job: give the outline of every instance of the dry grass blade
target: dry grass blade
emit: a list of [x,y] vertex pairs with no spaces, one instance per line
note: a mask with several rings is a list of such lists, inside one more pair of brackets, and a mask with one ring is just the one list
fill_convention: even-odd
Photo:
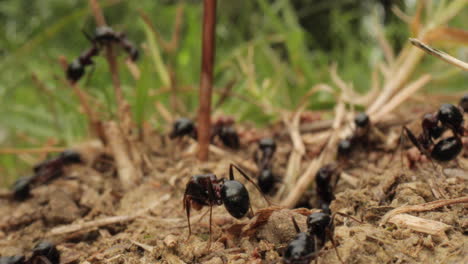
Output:
[[446,62],[462,69],[466,71],[468,71],[468,63],[462,61],[443,52],[431,47],[417,39],[411,38],[410,37],[410,42],[417,47],[421,49],[427,53],[440,59]]
[[425,233],[431,235],[435,235],[439,236],[446,237],[445,231],[451,228],[451,226],[438,221],[430,220],[421,218],[406,214],[399,214],[389,218],[388,222],[395,224],[399,227],[403,227],[408,228],[421,233]]
[[439,200],[427,203],[416,205],[412,205],[404,206],[394,209],[387,213],[383,216],[380,222],[380,225],[384,225],[385,223],[389,221],[390,218],[398,214],[406,213],[411,212],[421,212],[428,211],[436,209],[440,207],[456,204],[463,203],[468,203],[468,196],[457,198],[451,199],[447,199]]

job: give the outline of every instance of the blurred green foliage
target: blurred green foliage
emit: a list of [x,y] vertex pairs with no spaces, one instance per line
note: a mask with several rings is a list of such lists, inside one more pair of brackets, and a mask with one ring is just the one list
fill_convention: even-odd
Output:
[[[414,1],[367,0],[363,1],[341,0],[241,0],[237,1],[218,1],[218,12],[215,90],[219,91],[234,80],[233,92],[245,98],[233,96],[222,106],[222,112],[235,115],[238,120],[249,121],[261,125],[278,118],[253,102],[269,104],[280,108],[293,109],[303,96],[313,85],[321,82],[330,83],[329,65],[337,61],[339,73],[344,80],[352,82],[359,92],[367,90],[370,84],[370,74],[383,56],[372,33],[372,23],[385,23],[385,34],[394,47],[401,48],[409,35],[407,25],[390,13],[389,4],[394,3],[410,15],[416,7],[406,4]],[[87,138],[86,118],[81,114],[77,99],[65,82],[63,70],[57,60],[62,54],[70,61],[90,45],[81,31],[93,32],[95,25],[85,0],[18,0],[12,1],[0,0],[0,46],[0,147],[38,147],[51,138],[58,141],[59,145],[67,146]],[[134,117],[138,123],[149,122],[159,130],[165,125],[154,106],[154,102],[160,102],[178,115],[193,115],[196,109],[200,68],[202,1],[139,0],[101,1],[108,23],[115,29],[124,32],[144,51],[138,64],[142,78],[134,80],[123,63],[124,53],[120,57],[120,72],[125,95],[131,103]],[[96,58],[93,73],[79,83],[90,94],[105,118],[112,118],[115,113],[114,97],[106,61],[102,58]],[[425,58],[419,71],[436,72],[436,81],[428,88],[446,91],[466,90],[466,76],[432,58]],[[179,46],[176,52],[167,52],[160,44],[150,27],[143,22],[140,12],[147,14],[161,38],[167,41],[171,38],[177,9],[181,4],[184,8]],[[0,174],[6,175],[3,183],[11,183],[11,179],[24,171],[36,157],[4,155],[0,157]],[[177,96],[182,106],[175,110],[171,108],[168,81],[172,73],[178,90]],[[330,95],[319,94],[312,98],[311,108],[332,107],[334,102]],[[466,10],[451,22],[452,26],[463,28],[468,23]],[[445,47],[457,54],[457,45]],[[33,81],[32,75],[37,76],[38,82]]]

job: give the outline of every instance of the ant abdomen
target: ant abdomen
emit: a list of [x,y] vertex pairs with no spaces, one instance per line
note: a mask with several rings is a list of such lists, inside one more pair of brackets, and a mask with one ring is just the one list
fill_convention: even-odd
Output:
[[249,209],[250,205],[250,200],[248,192],[244,185],[237,181],[233,180],[226,180],[223,185],[221,189],[221,197],[225,206],[226,210],[234,217],[239,219],[245,216]]
[[258,178],[258,184],[260,188],[263,193],[269,193],[273,189],[275,182],[275,177],[271,169],[269,168],[268,168],[261,170],[261,171]]
[[440,140],[434,147],[431,153],[431,157],[435,159],[436,160],[443,162],[452,160],[456,158],[461,151],[463,147],[463,144],[459,137],[453,136],[455,137],[451,137],[444,139]]

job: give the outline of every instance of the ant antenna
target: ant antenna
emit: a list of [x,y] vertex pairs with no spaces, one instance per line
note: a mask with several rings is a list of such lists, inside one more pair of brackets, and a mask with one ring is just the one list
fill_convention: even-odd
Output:
[[229,169],[229,178],[230,180],[234,180],[234,176],[233,167],[237,169],[237,171],[241,173],[242,176],[256,187],[256,188],[268,204],[270,207],[271,203],[265,196],[264,196],[259,187],[244,171],[237,166],[235,164],[231,163]]
[[292,221],[295,229],[297,233],[300,233],[301,231],[294,217],[292,215],[291,217]]

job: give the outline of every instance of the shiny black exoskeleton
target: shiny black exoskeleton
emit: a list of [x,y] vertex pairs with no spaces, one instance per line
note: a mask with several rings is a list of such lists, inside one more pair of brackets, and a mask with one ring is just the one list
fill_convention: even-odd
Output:
[[331,202],[335,199],[334,192],[334,188],[335,188],[339,178],[339,173],[337,173],[338,167],[332,164],[327,164],[318,170],[315,178],[317,197],[318,195],[318,208],[322,209],[325,212],[330,213],[329,207]]
[[34,183],[46,183],[61,176],[63,172],[64,167],[69,165],[82,163],[83,161],[80,154],[78,152],[71,150],[66,150],[59,154],[57,157],[49,159],[38,164],[33,168],[34,173],[33,180]]
[[94,45],[92,47],[85,51],[76,59],[71,62],[68,66],[66,70],[66,76],[69,81],[73,83],[77,82],[79,80],[84,76],[86,67],[94,64],[92,58],[98,55],[99,54],[99,50],[98,46]]
[[468,94],[465,94],[460,100],[459,104],[460,108],[465,112],[463,113],[468,113]]
[[32,176],[28,176],[26,177],[22,177],[15,181],[16,182],[12,185],[13,199],[20,201],[26,200],[30,195],[31,186],[33,178]]
[[33,249],[32,259],[43,257],[47,258],[51,264],[59,264],[60,262],[60,253],[57,249],[55,245],[51,243],[46,241],[42,241],[42,242],[37,243],[35,247]]
[[[412,143],[416,146],[421,153],[428,157],[440,162],[446,162],[455,159],[464,147],[460,137],[464,134],[463,122],[464,122],[463,116],[459,108],[451,104],[442,104],[437,113],[424,115],[421,126],[422,127],[422,131],[420,135],[416,136],[404,125],[403,130]],[[433,141],[440,138],[447,129],[452,130],[453,136],[445,139],[442,139],[437,142]]]
[[25,257],[21,255],[17,255],[19,256],[8,256],[0,257],[0,264],[25,264]]
[[274,187],[276,181],[276,177],[273,173],[272,169],[273,165],[273,156],[276,150],[276,144],[273,138],[264,138],[259,141],[259,148],[254,154],[254,159],[259,169],[258,184],[260,188],[263,193],[270,193]]
[[233,125],[234,125],[234,120],[229,117],[222,117],[215,121],[212,127],[211,141],[214,141],[217,136],[220,139],[224,146],[234,149],[240,149],[240,140],[237,132]]
[[313,213],[308,216],[307,218],[307,222],[308,230],[311,235],[314,235],[317,241],[317,243],[321,248],[325,243],[332,224],[332,219],[329,213],[321,212],[316,212],[318,213]]
[[356,126],[360,128],[365,128],[369,126],[370,125],[370,121],[369,117],[366,113],[362,112],[359,112],[355,117],[354,121]]
[[224,204],[227,211],[235,218],[241,218],[246,215],[250,207],[250,200],[248,191],[243,184],[234,179],[234,168],[246,179],[254,185],[258,190],[258,187],[240,168],[233,164],[230,164],[229,171],[229,181],[223,178],[219,179],[213,174],[204,174],[192,176],[186,187],[183,199],[183,205],[186,211],[189,230],[189,238],[191,234],[190,213],[192,207],[197,210],[201,209],[204,206],[210,206],[210,240],[211,238],[211,215],[212,207]]
[[173,128],[169,135],[169,138],[172,139],[181,137],[186,136],[191,136],[191,137],[196,139],[197,135],[197,131],[195,125],[193,121],[187,118],[178,118],[173,124]]
[[315,246],[316,242],[313,236],[311,236],[309,232],[301,232],[299,227],[294,218],[292,218],[293,223],[296,231],[298,233],[294,239],[288,244],[284,253],[283,258],[284,263],[289,264],[308,264],[312,259],[316,257],[317,253],[317,250]]

